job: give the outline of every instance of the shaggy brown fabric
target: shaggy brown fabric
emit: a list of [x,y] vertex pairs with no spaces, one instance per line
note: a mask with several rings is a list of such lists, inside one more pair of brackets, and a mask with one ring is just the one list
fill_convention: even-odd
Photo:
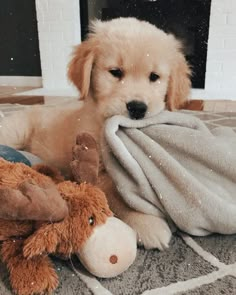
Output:
[[[85,183],[79,184],[68,181],[63,181],[56,186],[50,178],[37,172],[23,164],[13,164],[0,159],[1,166],[0,173],[1,184],[5,185],[0,196],[2,200],[3,207],[1,207],[4,216],[18,217],[23,219],[23,212],[28,217],[34,213],[43,212],[47,212],[51,209],[61,212],[57,207],[59,203],[57,199],[53,200],[49,198],[49,189],[53,196],[65,203],[66,213],[61,221],[55,222],[51,222],[49,218],[47,222],[37,221],[23,221],[0,219],[0,239],[4,240],[1,246],[0,254],[3,262],[5,263],[9,272],[11,285],[14,291],[19,295],[28,295],[49,292],[53,291],[58,285],[59,281],[48,254],[55,254],[60,257],[70,258],[73,253],[78,254],[85,241],[90,237],[93,232],[95,227],[105,223],[108,217],[112,216],[104,193],[95,186]],[[88,181],[89,170],[92,166],[91,174],[96,175],[98,168],[98,156],[91,154],[93,153],[97,154],[96,145],[93,150],[89,151],[91,156],[90,161],[90,165],[80,173],[75,174],[81,178]],[[58,180],[59,176],[55,171],[43,166],[37,166],[38,170],[51,175]],[[74,154],[75,161],[79,158],[83,164],[84,158],[88,157],[79,146]],[[81,135],[77,143],[82,144],[84,136],[89,147],[95,143],[88,135]],[[74,169],[80,169],[81,165],[74,165]],[[39,211],[42,207],[45,211]],[[90,223],[92,217],[94,222]],[[93,177],[94,182],[97,177]],[[52,210],[51,214],[55,215]],[[32,209],[33,213],[29,210]]]

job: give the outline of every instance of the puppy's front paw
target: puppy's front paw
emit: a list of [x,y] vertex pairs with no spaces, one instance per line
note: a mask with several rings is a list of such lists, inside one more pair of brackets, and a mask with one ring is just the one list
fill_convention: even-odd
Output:
[[157,248],[160,250],[164,250],[168,248],[169,244],[172,234],[170,229],[166,221],[162,218],[137,212],[130,212],[123,220],[133,228],[137,232],[138,242],[139,245],[143,245],[147,249]]

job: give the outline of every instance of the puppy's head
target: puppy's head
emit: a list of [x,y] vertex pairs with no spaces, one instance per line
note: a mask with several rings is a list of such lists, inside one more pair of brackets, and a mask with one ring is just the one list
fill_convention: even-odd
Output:
[[118,114],[126,115],[134,119],[139,119],[153,115],[161,111],[166,107],[170,110],[178,109],[187,100],[190,88],[190,70],[182,53],[180,43],[171,35],[165,33],[149,23],[132,18],[120,18],[105,22],[97,21],[92,24],[92,31],[88,39],[76,48],[73,59],[69,65],[69,69],[68,76],[79,90],[82,99],[92,98],[97,105],[97,110],[102,116],[107,117]]

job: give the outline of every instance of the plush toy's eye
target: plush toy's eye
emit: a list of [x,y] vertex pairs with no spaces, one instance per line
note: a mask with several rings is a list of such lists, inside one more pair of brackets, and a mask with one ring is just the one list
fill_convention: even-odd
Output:
[[153,72],[151,72],[149,76],[149,80],[152,82],[154,82],[160,79],[160,76],[157,74]]
[[108,71],[116,78],[121,79],[122,78],[124,74],[122,70],[119,68],[113,68]]
[[92,227],[94,225],[95,221],[93,216],[92,216],[90,217],[89,218],[89,223]]

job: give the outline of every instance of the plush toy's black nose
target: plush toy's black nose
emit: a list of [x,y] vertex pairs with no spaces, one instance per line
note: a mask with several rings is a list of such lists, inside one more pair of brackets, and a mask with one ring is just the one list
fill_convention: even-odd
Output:
[[147,110],[147,105],[145,103],[138,101],[133,100],[133,101],[130,102],[126,104],[127,109],[130,117],[131,119],[135,119],[135,120],[144,118],[145,114]]

